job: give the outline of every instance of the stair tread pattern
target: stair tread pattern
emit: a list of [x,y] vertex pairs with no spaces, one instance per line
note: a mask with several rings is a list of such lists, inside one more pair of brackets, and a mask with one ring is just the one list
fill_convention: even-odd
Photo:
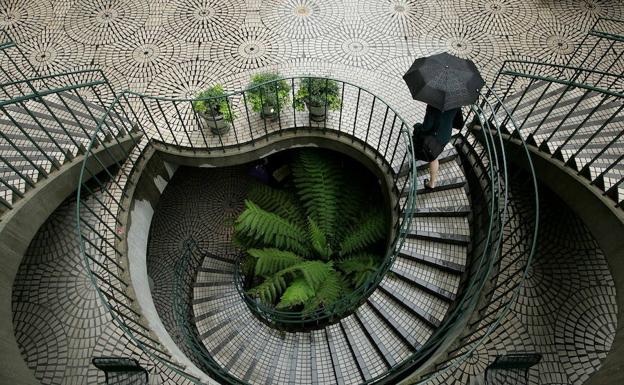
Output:
[[[219,365],[230,369],[230,374],[254,384],[316,383],[357,384],[380,375],[404,361],[407,357],[425,344],[443,320],[459,290],[459,283],[464,272],[470,238],[469,215],[469,200],[462,169],[455,155],[440,165],[440,181],[454,180],[455,185],[450,188],[427,192],[418,197],[422,209],[430,209],[431,215],[424,217],[414,214],[413,222],[406,230],[408,235],[390,272],[368,299],[351,315],[335,323],[314,331],[284,332],[273,329],[255,317],[240,298],[232,278],[234,256],[206,255],[198,270],[193,289],[193,313],[196,326],[207,350]],[[436,208],[446,206],[467,208],[468,212],[458,216],[437,215]],[[418,170],[420,180],[426,178],[428,170],[424,168]]]

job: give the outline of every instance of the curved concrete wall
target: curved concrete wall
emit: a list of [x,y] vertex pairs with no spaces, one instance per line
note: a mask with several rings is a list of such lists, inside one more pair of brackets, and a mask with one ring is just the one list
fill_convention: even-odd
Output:
[[[14,280],[23,257],[32,239],[45,221],[64,200],[71,194],[75,192],[79,179],[83,156],[79,156],[69,163],[62,166],[60,170],[50,174],[47,179],[38,182],[35,188],[27,192],[26,196],[15,204],[13,209],[4,214],[0,223],[0,245],[2,264],[0,283],[0,358],[0,384],[39,384],[31,370],[26,366],[14,335],[12,315],[12,292]],[[119,138],[119,143],[107,146],[111,156],[98,156],[102,164],[91,158],[88,164],[89,169],[96,173],[103,170],[102,165],[109,168],[113,163],[122,161],[136,140],[128,137]],[[93,151],[97,155],[101,155],[105,151],[104,146]]]
[[[551,157],[530,147],[534,167],[540,181],[546,185],[560,197],[583,221],[597,241],[604,253],[616,286],[618,314],[618,320],[616,334],[610,351],[599,370],[585,383],[589,385],[603,385],[619,383],[624,383],[624,211],[616,207],[614,202],[603,195],[601,190],[594,186],[571,169],[564,166],[562,162]],[[508,159],[521,159],[521,148],[515,144],[507,147]]]

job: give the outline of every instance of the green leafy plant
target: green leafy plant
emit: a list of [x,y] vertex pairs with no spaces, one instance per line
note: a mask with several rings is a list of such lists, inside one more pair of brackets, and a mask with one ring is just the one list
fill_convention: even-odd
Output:
[[248,86],[247,99],[252,106],[252,110],[256,112],[262,112],[264,107],[271,107],[277,110],[281,110],[283,106],[290,103],[290,99],[289,95],[291,88],[289,84],[286,80],[281,79],[281,75],[277,73],[259,73],[251,76],[251,81]]
[[234,227],[235,241],[247,250],[242,268],[248,279],[247,293],[267,305],[281,310],[309,312],[324,307],[329,307],[368,281],[378,268],[383,250],[387,226],[380,204],[381,198],[365,187],[366,181],[352,177],[354,173],[343,165],[340,160],[322,151],[307,149],[297,152],[291,165],[292,177],[281,190],[262,185],[252,188],[245,203],[245,208],[236,221]]
[[225,92],[221,84],[217,84],[199,93],[195,98],[200,100],[196,100],[192,102],[193,109],[197,112],[205,114],[212,117],[222,115],[224,120],[231,123],[237,116],[228,103]]
[[295,97],[295,106],[298,111],[303,111],[305,104],[317,107],[322,107],[326,106],[330,110],[336,110],[340,108],[341,104],[339,86],[336,81],[328,79],[311,77],[302,79],[299,82],[299,88]]

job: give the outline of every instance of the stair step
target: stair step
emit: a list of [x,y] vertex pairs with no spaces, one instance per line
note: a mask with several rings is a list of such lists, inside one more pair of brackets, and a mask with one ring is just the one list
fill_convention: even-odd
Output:
[[[399,278],[394,278],[386,277],[379,286],[383,292],[395,299],[399,303],[404,306],[407,310],[416,315],[423,321],[433,328],[439,327],[442,321],[431,315],[427,309],[417,303],[411,298],[406,295],[406,290],[398,290],[394,287],[390,285],[389,281],[396,280]],[[425,295],[425,291],[419,290],[413,290],[418,292],[417,298],[424,299]],[[431,295],[427,295],[429,300],[435,298]],[[392,283],[397,283],[397,280]]]
[[374,342],[376,347],[380,352],[384,360],[388,365],[393,366],[404,359],[411,354],[412,348],[391,329],[387,324],[371,307],[368,303],[364,303],[358,309],[355,314],[362,325],[366,333]]
[[401,256],[407,258],[437,267],[444,270],[456,273],[463,273],[465,270],[465,266],[457,263],[434,257],[424,254],[416,252],[409,250],[401,250],[399,254]]
[[432,217],[436,216],[445,217],[460,217],[469,215],[471,212],[470,206],[450,206],[446,207],[438,207],[416,208],[414,211],[407,209],[407,214],[416,217]]
[[452,244],[467,245],[470,241],[470,237],[465,235],[452,234],[427,231],[417,230],[419,231],[410,231],[405,234],[411,238],[432,240],[438,242],[448,243]]
[[412,284],[416,285],[432,294],[436,295],[445,300],[452,301],[456,298],[456,294],[447,290],[443,289],[438,286],[432,284],[412,274],[405,272],[393,267],[391,270],[398,277],[403,279]]
[[379,352],[375,347],[374,342],[370,339],[357,319],[355,315],[352,315],[340,321],[345,335],[354,353],[354,355],[364,379],[367,380],[382,374],[389,369],[387,363],[382,357]]

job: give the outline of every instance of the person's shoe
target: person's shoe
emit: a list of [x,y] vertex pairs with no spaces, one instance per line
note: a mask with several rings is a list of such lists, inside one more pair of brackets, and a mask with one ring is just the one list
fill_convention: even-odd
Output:
[[432,190],[436,187],[435,186],[431,186],[429,182],[430,182],[429,179],[425,179],[424,182],[424,186],[426,190]]

